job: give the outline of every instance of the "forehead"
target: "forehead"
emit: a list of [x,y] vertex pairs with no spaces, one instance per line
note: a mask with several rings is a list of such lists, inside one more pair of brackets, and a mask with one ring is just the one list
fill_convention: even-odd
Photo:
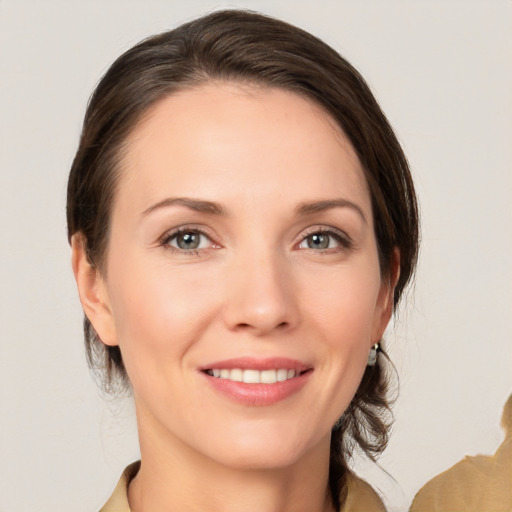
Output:
[[122,172],[120,188],[132,188],[144,201],[152,201],[166,188],[169,194],[195,196],[199,194],[209,196],[214,200],[231,199],[240,200],[251,191],[262,196],[286,193],[298,201],[313,199],[305,196],[347,194],[358,196],[359,200],[368,203],[366,180],[354,149],[334,119],[313,101],[293,92],[282,89],[230,83],[209,83],[173,93],[152,106],[129,136],[121,165]]

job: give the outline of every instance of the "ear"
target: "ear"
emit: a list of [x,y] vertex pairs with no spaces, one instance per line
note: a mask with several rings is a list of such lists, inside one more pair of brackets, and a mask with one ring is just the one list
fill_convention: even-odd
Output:
[[377,302],[376,315],[372,332],[371,346],[380,341],[389,322],[393,313],[394,299],[394,293],[400,274],[400,254],[399,249],[395,247],[391,258],[390,267],[390,274],[388,279],[382,281]]
[[83,235],[79,233],[72,236],[71,242],[72,254],[72,266],[78,290],[81,303],[85,314],[93,326],[102,342],[107,345],[113,346],[118,345],[114,319],[107,290],[106,284],[98,268],[94,267],[90,262],[86,253],[85,241]]

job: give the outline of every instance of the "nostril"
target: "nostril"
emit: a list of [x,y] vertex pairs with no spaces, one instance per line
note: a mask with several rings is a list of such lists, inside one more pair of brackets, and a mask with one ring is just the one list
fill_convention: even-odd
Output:
[[[255,325],[250,324],[252,323],[241,322],[236,325],[237,330],[238,329],[245,330],[256,328],[258,331],[258,327]],[[289,326],[289,322],[284,321],[274,326],[276,327],[273,328],[280,330],[284,330],[288,328]]]

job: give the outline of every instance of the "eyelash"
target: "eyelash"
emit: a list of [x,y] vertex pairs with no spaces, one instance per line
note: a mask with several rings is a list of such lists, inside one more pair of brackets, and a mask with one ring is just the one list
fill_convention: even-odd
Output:
[[[176,247],[171,246],[170,242],[175,239],[180,235],[187,234],[193,234],[205,237],[211,242],[211,236],[201,229],[195,227],[187,226],[182,226],[172,231],[167,233],[160,239],[159,244],[160,245],[168,250],[172,251],[174,253],[179,254],[199,256],[201,252],[205,248],[191,249],[183,249]],[[212,241],[212,245],[215,245]]]
[[310,236],[319,234],[323,235],[327,235],[334,239],[339,246],[332,248],[328,248],[321,250],[309,248],[309,250],[322,254],[339,252],[348,250],[353,248],[353,240],[345,233],[337,229],[330,227],[314,226],[306,230],[299,244],[304,243]]
[[[303,243],[311,236],[320,234],[327,235],[335,240],[339,247],[331,247],[321,250],[310,248],[306,249],[321,254],[328,253],[335,253],[348,250],[353,247],[353,242],[347,234],[341,231],[331,227],[330,228],[318,226],[313,226],[304,233],[298,245]],[[183,249],[171,246],[170,242],[176,239],[179,235],[186,234],[193,234],[207,238],[215,248],[221,247],[213,242],[210,235],[201,229],[189,226],[183,226],[165,234],[159,241],[159,245],[176,254],[180,254],[198,256],[206,248],[190,249]]]

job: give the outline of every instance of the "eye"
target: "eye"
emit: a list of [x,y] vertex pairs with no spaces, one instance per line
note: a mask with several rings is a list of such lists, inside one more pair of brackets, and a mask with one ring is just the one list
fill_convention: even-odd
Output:
[[318,230],[309,234],[303,239],[299,245],[299,249],[309,249],[321,251],[332,249],[348,248],[351,244],[349,238],[333,230]]
[[196,251],[210,247],[213,245],[209,237],[201,231],[192,229],[180,229],[167,235],[162,240],[162,245],[167,246],[182,252],[189,252]]

